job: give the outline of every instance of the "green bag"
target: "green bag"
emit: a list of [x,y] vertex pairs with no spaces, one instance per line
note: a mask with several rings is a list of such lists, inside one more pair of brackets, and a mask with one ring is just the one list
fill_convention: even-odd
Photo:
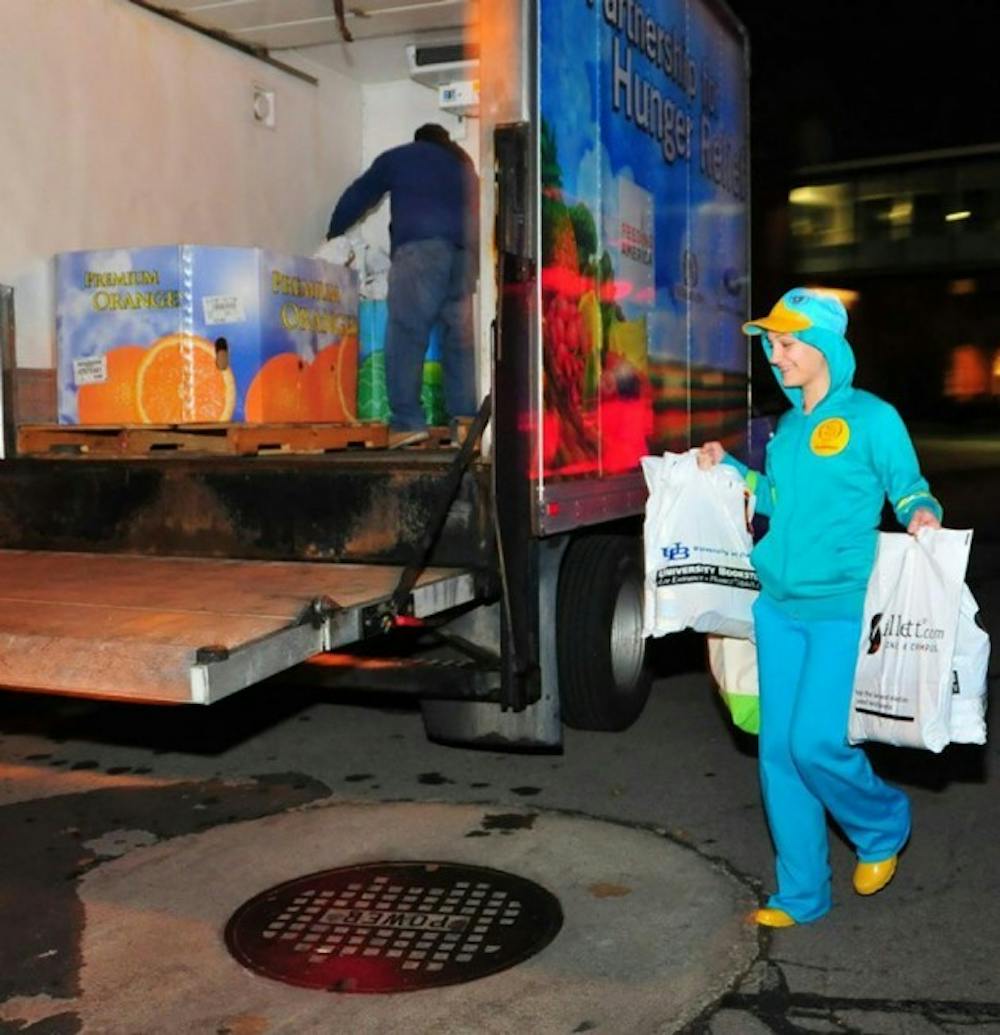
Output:
[[[388,319],[388,308],[385,300],[361,299],[359,307],[359,358],[357,412],[359,420],[386,422],[389,418],[389,405],[386,384],[384,344]],[[444,405],[443,376],[441,354],[441,328],[436,324],[431,332],[424,364],[420,403],[429,426],[444,426],[449,422]]]
[[707,639],[709,666],[722,698],[736,726],[747,733],[758,735],[760,726],[760,717],[757,661],[755,644],[749,640],[708,634]]

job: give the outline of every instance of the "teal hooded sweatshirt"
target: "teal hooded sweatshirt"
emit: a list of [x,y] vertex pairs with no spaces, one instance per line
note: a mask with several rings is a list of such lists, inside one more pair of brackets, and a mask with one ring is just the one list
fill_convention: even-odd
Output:
[[[723,461],[738,468],[757,500],[757,511],[770,518],[769,529],[750,554],[764,593],[793,618],[849,618],[862,613],[867,583],[872,570],[883,503],[887,496],[901,525],[906,527],[917,508],[927,508],[941,518],[942,508],[930,492],[905,425],[894,406],[852,384],[856,366],[853,352],[846,338],[830,329],[814,327],[796,332],[796,337],[822,351],[830,368],[830,389],[808,415],[803,410],[802,389],[781,387],[793,405],[780,419],[765,452],[765,472],[755,472],[727,453]],[[772,349],[765,333],[760,338],[769,361]]]

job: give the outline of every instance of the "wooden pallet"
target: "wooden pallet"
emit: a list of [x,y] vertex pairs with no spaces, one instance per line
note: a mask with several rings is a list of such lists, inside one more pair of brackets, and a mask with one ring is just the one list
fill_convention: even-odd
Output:
[[25,456],[124,458],[181,455],[219,455],[246,456],[280,454],[310,454],[357,449],[384,449],[388,444],[388,426],[379,423],[337,424],[288,423],[275,424],[233,424],[89,426],[45,425],[23,425],[18,430],[18,453]]

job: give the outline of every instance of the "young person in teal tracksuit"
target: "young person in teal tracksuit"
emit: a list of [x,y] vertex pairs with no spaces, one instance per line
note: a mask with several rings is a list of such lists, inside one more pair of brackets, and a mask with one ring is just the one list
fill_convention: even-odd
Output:
[[887,496],[900,523],[912,534],[922,527],[940,527],[941,507],[929,491],[905,426],[893,406],[852,385],[856,361],[846,337],[847,313],[838,298],[798,287],[785,294],[766,317],[744,325],[745,334],[760,335],[766,356],[792,406],[781,418],[766,451],[765,473],[754,472],[726,453],[718,442],[705,443],[698,454],[701,466],[727,462],[741,472],[771,525],[751,554],[762,587],[754,612],[759,671],[761,713],[759,763],[763,799],[776,851],[777,892],[753,916],[758,924],[776,928],[819,920],[832,906],[826,811],[854,844],[858,859],[853,887],[862,896],[880,891],[895,873],[898,854],[911,834],[908,797],[876,776],[862,750],[847,743],[848,715],[866,585],[872,569],[883,502]]

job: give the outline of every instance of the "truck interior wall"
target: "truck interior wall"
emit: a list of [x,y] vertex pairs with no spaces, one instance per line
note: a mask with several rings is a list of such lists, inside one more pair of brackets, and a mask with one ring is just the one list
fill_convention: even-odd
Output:
[[[322,240],[331,205],[339,189],[361,171],[362,88],[357,82],[308,60],[304,53],[281,53],[281,58],[319,80],[315,86],[122,0],[5,0],[0,7],[0,89],[8,99],[0,177],[4,230],[0,246],[0,282],[15,287],[18,366],[49,369],[55,363],[51,259],[55,251],[184,242],[266,247],[295,254],[311,254]],[[252,114],[254,84],[275,92],[276,128],[255,124]]]
[[[389,148],[412,141],[415,129],[426,122],[436,122],[445,127],[449,133],[467,152],[478,167],[479,160],[478,119],[461,119],[439,109],[436,91],[409,79],[388,82],[367,84],[362,87],[362,166],[366,169],[378,155]],[[387,197],[367,218],[361,228],[362,235],[369,244],[388,249],[389,204]],[[401,52],[406,41],[401,39],[399,47]]]
[[[435,122],[445,127],[451,136],[469,155],[478,169],[482,168],[480,161],[480,119],[471,117],[460,118],[440,109],[438,105],[437,91],[408,78],[386,82],[366,84],[362,91],[362,165],[366,168],[382,151],[412,141],[415,129],[426,122]],[[387,197],[366,219],[360,228],[360,234],[368,243],[384,250],[389,249],[389,202]],[[482,277],[475,299],[475,321],[478,342],[489,341],[489,328],[482,323],[484,285]],[[489,365],[481,360],[477,364],[477,375],[480,387],[480,396],[489,390]],[[407,41],[400,39],[398,48],[401,53]],[[488,240],[492,236],[484,231],[482,236]],[[483,227],[489,226],[484,217]],[[480,348],[477,355],[484,356]]]

